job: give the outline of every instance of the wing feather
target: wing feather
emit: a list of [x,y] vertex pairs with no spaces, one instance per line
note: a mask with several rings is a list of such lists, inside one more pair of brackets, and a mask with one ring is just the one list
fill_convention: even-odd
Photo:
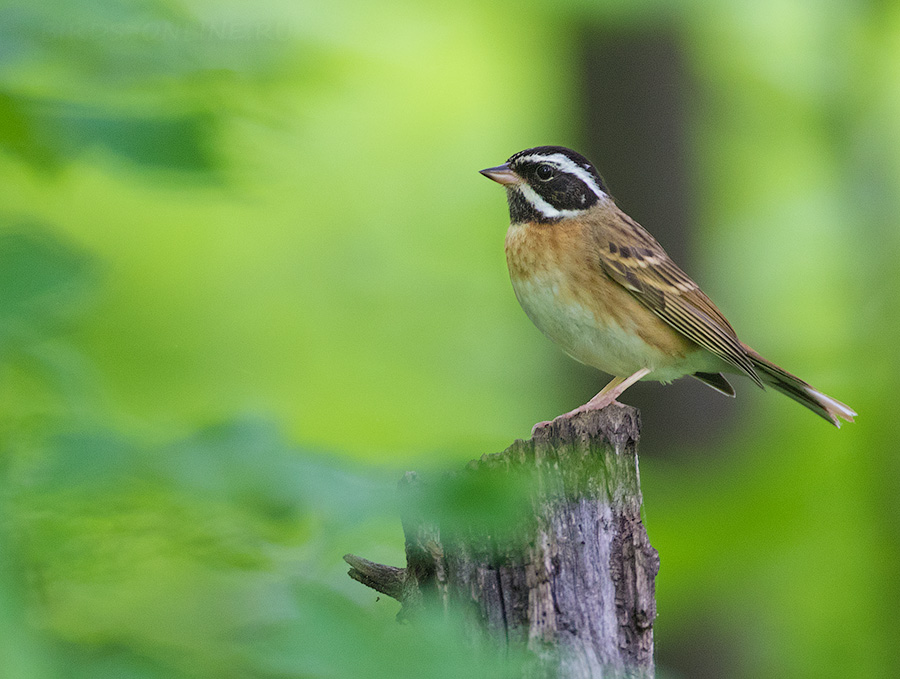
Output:
[[595,236],[600,266],[614,280],[630,291],[641,303],[675,329],[705,349],[744,372],[762,387],[763,385],[733,328],[712,302],[688,276],[676,265],[653,237],[637,223],[614,206],[611,211],[604,211],[590,227],[590,232]]

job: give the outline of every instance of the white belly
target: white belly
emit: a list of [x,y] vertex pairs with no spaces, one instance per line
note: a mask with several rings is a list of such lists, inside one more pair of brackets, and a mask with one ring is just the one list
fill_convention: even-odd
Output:
[[549,274],[513,280],[514,291],[523,309],[537,327],[574,359],[614,376],[627,377],[643,368],[648,368],[652,371],[643,379],[667,382],[693,372],[710,370],[719,363],[712,355],[704,351],[693,352],[684,358],[675,359],[643,341],[637,333],[611,320],[598,318],[588,309],[569,298],[561,298],[559,281]]

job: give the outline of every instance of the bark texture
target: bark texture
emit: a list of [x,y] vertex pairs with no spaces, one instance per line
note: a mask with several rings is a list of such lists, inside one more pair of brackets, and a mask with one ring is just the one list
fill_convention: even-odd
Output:
[[470,611],[474,630],[484,630],[512,648],[527,647],[533,659],[528,676],[567,679],[653,677],[653,623],[656,613],[654,580],[660,563],[642,524],[637,449],[640,425],[638,410],[617,403],[603,410],[555,420],[529,440],[517,440],[506,450],[471,462],[459,476],[467,481],[488,479],[487,490],[495,481],[515,479],[521,490],[513,528],[477,517],[469,521],[450,520],[429,510],[429,484],[412,471],[400,482],[406,505],[403,517],[407,563],[405,569],[381,565],[347,554],[351,578],[402,602],[401,617],[414,619],[417,612],[428,606],[455,607]]

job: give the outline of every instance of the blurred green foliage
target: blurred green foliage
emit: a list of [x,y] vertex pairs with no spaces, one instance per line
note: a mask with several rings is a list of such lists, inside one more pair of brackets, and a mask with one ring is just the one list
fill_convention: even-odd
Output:
[[[397,626],[394,606],[347,579],[339,556],[348,550],[382,562],[403,562],[394,486],[403,468],[457,468],[473,456],[501,449],[536,422],[584,401],[558,369],[565,359],[530,326],[509,291],[502,249],[506,210],[501,193],[475,172],[533,144],[578,145],[578,66],[570,41],[581,25],[627,32],[654,25],[677,33],[698,86],[689,99],[702,269],[695,273],[752,346],[860,411],[859,422],[836,432],[779,396],[739,388],[736,428],[707,445],[642,462],[647,524],[662,557],[656,643],[661,665],[691,676],[889,677],[900,663],[900,628],[891,615],[900,603],[900,460],[891,398],[900,369],[900,227],[900,7],[888,4],[769,0],[761,3],[559,3],[265,2],[254,5],[196,0],[53,2],[0,7],[0,484],[0,652],[6,677],[175,677],[516,676],[515,660],[468,651],[454,622]],[[485,489],[449,484],[430,500],[462,521],[479,511],[502,514]]]

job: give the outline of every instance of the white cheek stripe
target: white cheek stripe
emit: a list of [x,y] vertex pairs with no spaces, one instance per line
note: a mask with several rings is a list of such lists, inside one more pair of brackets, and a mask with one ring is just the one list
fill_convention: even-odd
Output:
[[606,193],[601,190],[592,174],[583,167],[575,162],[567,156],[561,153],[556,153],[548,156],[535,154],[522,158],[522,160],[544,163],[548,163],[553,165],[562,172],[574,175],[584,182],[599,198],[603,199],[608,197]]
[[585,210],[560,210],[554,207],[538,194],[526,183],[523,182],[516,186],[514,190],[520,191],[524,198],[539,212],[544,216],[551,219],[569,217],[575,216],[581,214]]

